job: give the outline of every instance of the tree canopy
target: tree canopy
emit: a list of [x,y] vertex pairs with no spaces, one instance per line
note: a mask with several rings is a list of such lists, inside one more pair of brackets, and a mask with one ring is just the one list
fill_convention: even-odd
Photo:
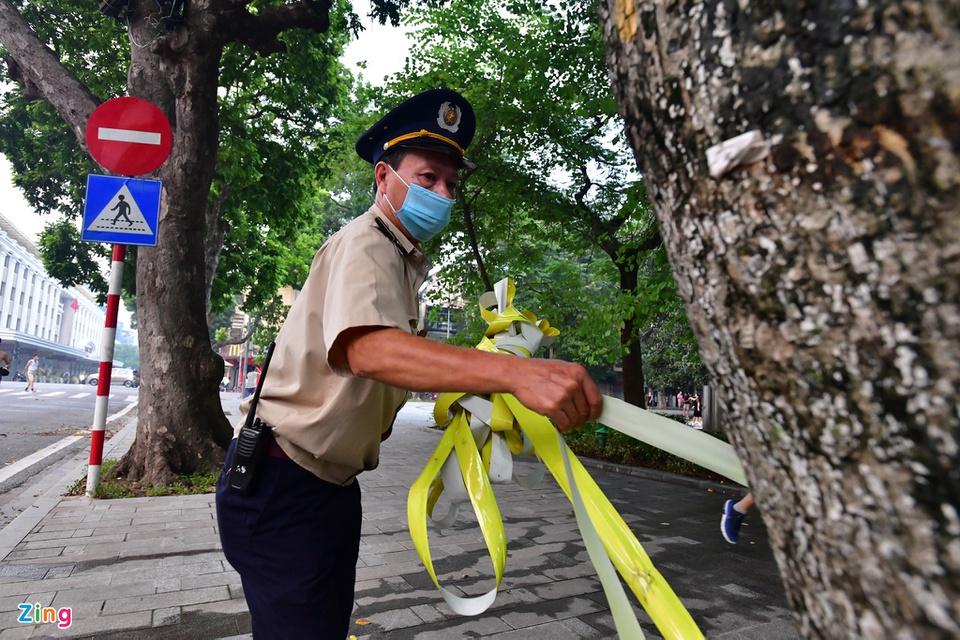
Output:
[[[474,319],[472,300],[506,274],[518,280],[522,302],[564,329],[564,339],[557,342],[554,355],[588,364],[599,375],[634,354],[638,360],[642,333],[653,325],[678,328],[691,360],[699,361],[660,244],[656,223],[646,200],[645,185],[624,138],[604,61],[603,43],[594,3],[563,0],[553,2],[465,0],[442,8],[422,7],[410,10],[405,19],[415,44],[405,66],[371,102],[382,110],[416,92],[437,86],[456,87],[471,101],[478,115],[478,131],[468,153],[479,168],[464,174],[455,219],[448,232],[426,247],[441,267],[437,277],[449,288],[464,294],[468,322]],[[678,383],[660,375],[661,383]],[[650,340],[653,349],[662,341]]]

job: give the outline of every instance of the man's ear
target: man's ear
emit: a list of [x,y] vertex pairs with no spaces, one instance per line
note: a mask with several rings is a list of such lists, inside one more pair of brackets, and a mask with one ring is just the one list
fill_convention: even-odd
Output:
[[385,183],[388,170],[386,163],[381,161],[374,166],[375,178],[375,182],[378,192],[385,189]]

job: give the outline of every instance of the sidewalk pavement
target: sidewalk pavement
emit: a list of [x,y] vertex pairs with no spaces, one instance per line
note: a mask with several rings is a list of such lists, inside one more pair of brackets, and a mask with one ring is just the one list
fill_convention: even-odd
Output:
[[[104,500],[59,496],[56,486],[0,533],[0,639],[35,637],[174,639],[249,638],[250,622],[238,576],[223,558],[217,534],[213,494]],[[430,428],[431,404],[410,403],[400,414],[392,436],[384,445],[379,469],[362,475],[363,527],[351,634],[368,639],[410,640],[484,638],[493,640],[603,638],[616,637],[605,600],[577,531],[572,509],[552,480],[535,492],[512,486],[495,486],[508,534],[508,561],[501,592],[492,608],[476,618],[457,617],[446,607],[420,563],[406,529],[406,492],[440,435]],[[729,639],[790,639],[797,638],[762,523],[755,515],[746,523],[738,546],[726,545],[718,531],[723,495],[703,487],[671,482],[666,473],[658,480],[596,470],[593,474],[708,637]],[[491,567],[473,515],[465,513],[451,530],[431,531],[433,556],[443,584],[454,591],[475,596],[491,588]],[[19,602],[72,608],[73,626],[63,631],[51,623],[30,625],[17,622]],[[115,458],[132,443],[135,421],[109,441]],[[64,487],[83,474],[85,466],[74,458],[64,464]],[[237,397],[226,393],[224,405],[232,421],[237,418]],[[645,631],[650,638],[660,637],[637,605]]]

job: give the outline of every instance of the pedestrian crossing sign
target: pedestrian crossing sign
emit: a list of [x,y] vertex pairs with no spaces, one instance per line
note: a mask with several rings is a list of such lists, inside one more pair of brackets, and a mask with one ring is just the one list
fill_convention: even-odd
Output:
[[83,241],[152,246],[157,244],[157,232],[162,181],[89,174],[87,182],[82,235]]

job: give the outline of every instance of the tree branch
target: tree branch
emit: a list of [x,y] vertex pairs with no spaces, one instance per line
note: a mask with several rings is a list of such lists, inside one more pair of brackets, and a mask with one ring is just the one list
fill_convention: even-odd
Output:
[[297,28],[325,32],[329,26],[330,0],[300,0],[296,2],[263,8],[257,15],[252,14],[242,5],[225,14],[221,22],[225,35],[224,42],[237,42],[247,45],[264,56],[285,50],[285,45],[277,38],[280,34],[288,30]]
[[[479,247],[475,224],[470,209],[470,204],[465,199],[464,186],[466,185],[462,184],[457,193],[457,198],[460,202],[464,217],[465,227],[472,252],[480,275],[486,291],[492,291],[493,287],[482,256]],[[463,183],[471,176],[474,170],[470,170],[463,178]]]
[[11,76],[20,83],[27,98],[41,97],[48,101],[71,128],[81,147],[86,149],[85,136],[86,123],[90,114],[101,102],[90,90],[63,66],[54,52],[40,41],[29,25],[8,0],[0,0],[0,44],[7,54]]
[[640,253],[652,250],[662,246],[663,241],[658,228],[656,232],[637,247],[637,252]]
[[231,345],[242,344],[249,340],[258,328],[261,321],[261,315],[257,315],[251,324],[247,333],[240,338],[230,339],[220,342],[215,342],[212,344],[212,348],[215,352],[225,346]]

